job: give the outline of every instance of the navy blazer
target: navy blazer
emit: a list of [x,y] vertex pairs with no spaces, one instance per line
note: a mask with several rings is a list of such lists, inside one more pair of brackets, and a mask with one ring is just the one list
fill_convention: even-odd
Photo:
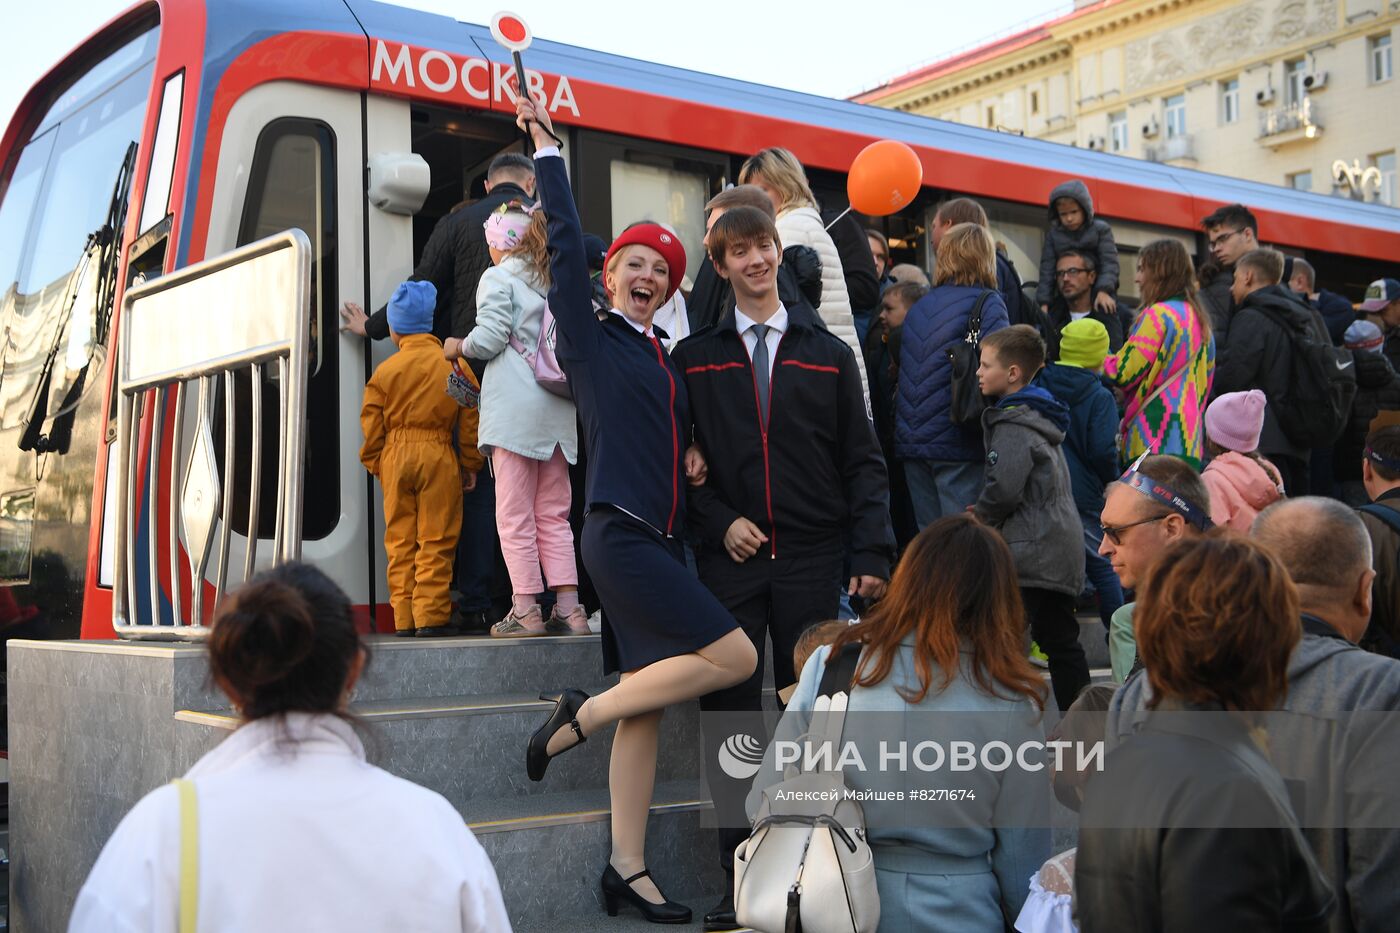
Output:
[[558,325],[557,355],[568,378],[580,418],[588,463],[584,506],[611,505],[645,522],[662,535],[675,536],[683,526],[686,509],[683,453],[692,428],[684,379],[657,338],[644,336],[616,312],[600,321],[592,303],[593,290],[582,239],[582,230],[562,157],[550,155],[536,159],[538,195],[548,220],[548,241],[552,281],[548,305]]

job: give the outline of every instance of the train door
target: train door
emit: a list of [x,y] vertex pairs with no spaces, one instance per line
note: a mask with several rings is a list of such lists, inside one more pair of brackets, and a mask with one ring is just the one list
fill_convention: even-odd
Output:
[[[382,564],[373,498],[358,458],[361,434],[358,419],[370,351],[359,337],[340,333],[338,308],[342,299],[364,301],[366,288],[366,231],[375,234],[376,218],[366,218],[362,97],[357,93],[278,81],[252,89],[233,106],[223,131],[205,254],[211,257],[292,227],[305,231],[312,245],[312,358],[307,394],[307,433],[302,524],[302,558],[324,570],[344,588],[355,606],[371,606],[384,600]],[[259,564],[270,560],[274,504],[264,497],[257,527]],[[242,456],[236,461],[233,485],[234,515],[246,515],[250,481]],[[252,431],[249,391],[236,392],[233,415],[239,440]],[[276,467],[274,445],[263,445],[262,489],[274,488]],[[276,386],[263,386],[269,402],[261,406],[263,419],[274,417]],[[247,540],[249,519],[234,521],[234,541]],[[215,411],[216,424],[228,415],[219,403]]]

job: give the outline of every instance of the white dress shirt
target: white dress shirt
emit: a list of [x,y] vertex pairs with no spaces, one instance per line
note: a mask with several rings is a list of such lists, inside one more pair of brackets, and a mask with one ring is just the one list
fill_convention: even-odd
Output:
[[[764,323],[769,329],[766,334],[770,384],[778,347],[789,322],[789,314],[780,302],[777,312]],[[757,323],[736,307],[735,313],[736,329],[739,331],[752,362],[758,336],[751,330]]]

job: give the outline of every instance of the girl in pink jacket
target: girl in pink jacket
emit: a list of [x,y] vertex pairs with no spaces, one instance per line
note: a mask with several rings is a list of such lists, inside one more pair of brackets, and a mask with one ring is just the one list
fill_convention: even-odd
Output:
[[1258,513],[1286,494],[1277,468],[1257,452],[1267,399],[1261,390],[1222,394],[1210,404],[1204,416],[1208,452],[1211,458],[1202,475],[1210,494],[1212,520],[1216,525],[1225,526],[1247,533]]

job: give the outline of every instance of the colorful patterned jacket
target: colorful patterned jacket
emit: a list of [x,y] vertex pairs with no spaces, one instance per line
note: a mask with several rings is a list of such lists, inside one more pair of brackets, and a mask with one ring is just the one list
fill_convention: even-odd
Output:
[[[1176,298],[1146,307],[1140,314],[1132,333],[1119,352],[1105,359],[1105,376],[1124,390],[1128,400],[1120,432],[1121,457],[1125,465],[1144,453],[1178,455],[1200,470],[1203,460],[1204,428],[1203,417],[1215,372],[1215,343],[1213,337],[1208,338],[1184,299]],[[1166,382],[1168,387],[1153,398],[1153,394]]]

